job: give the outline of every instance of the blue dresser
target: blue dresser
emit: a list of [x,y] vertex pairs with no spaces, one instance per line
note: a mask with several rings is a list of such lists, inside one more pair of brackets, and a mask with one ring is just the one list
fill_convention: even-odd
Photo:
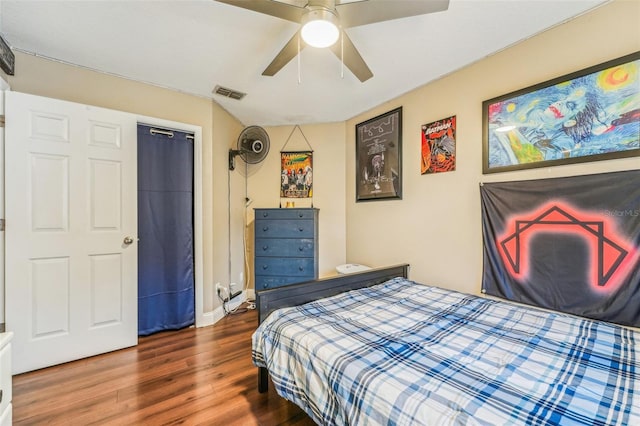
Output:
[[255,210],[254,276],[255,290],[259,291],[314,279],[318,279],[318,216],[319,210],[314,208],[278,208],[268,209],[260,208]]

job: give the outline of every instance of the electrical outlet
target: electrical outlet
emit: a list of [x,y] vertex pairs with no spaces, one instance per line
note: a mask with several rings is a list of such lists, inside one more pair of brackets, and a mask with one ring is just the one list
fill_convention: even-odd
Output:
[[225,302],[227,302],[229,299],[227,295],[227,291],[220,283],[216,283],[216,292],[219,298],[220,299]]
[[242,291],[236,288],[238,287],[237,283],[230,283],[230,290],[231,294],[230,295],[230,299],[232,299],[236,297],[242,293]]

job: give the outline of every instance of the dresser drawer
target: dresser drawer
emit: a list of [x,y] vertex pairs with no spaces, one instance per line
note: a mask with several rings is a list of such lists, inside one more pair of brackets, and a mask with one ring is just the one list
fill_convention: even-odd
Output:
[[256,238],[255,243],[255,256],[286,257],[314,257],[315,251],[314,239],[282,239]]
[[313,278],[315,275],[314,258],[288,258],[266,257],[256,257],[254,261],[255,271],[256,277],[260,275],[275,276],[283,276],[306,277]]
[[255,220],[255,238],[314,238],[315,225],[313,220],[259,220]]
[[255,290],[258,292],[272,288],[285,286],[318,278],[318,209],[312,208],[261,208],[255,209],[254,232],[254,275]]
[[314,209],[286,209],[257,209],[255,215],[255,220],[264,219],[314,219]]
[[255,284],[255,290],[258,291],[284,286],[301,282],[307,281],[313,279],[313,277],[299,277],[267,276],[257,276]]

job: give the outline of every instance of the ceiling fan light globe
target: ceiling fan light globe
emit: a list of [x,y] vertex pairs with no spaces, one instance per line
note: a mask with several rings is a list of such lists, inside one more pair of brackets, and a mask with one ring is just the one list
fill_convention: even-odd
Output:
[[336,15],[330,11],[322,8],[309,11],[303,18],[303,25],[301,31],[301,37],[307,45],[314,47],[323,48],[331,46],[338,40],[340,33],[338,26],[338,19]]

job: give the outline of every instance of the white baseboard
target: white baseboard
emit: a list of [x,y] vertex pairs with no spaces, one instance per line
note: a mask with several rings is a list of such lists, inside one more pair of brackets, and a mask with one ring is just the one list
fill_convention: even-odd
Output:
[[[225,312],[222,306],[220,306],[213,310],[214,311],[205,312],[203,316],[203,322],[201,326],[207,326],[212,325],[220,320],[225,317]],[[249,289],[244,291],[237,297],[232,300],[227,306],[228,310],[232,310],[238,307],[248,299],[255,299],[255,293],[253,289]]]

